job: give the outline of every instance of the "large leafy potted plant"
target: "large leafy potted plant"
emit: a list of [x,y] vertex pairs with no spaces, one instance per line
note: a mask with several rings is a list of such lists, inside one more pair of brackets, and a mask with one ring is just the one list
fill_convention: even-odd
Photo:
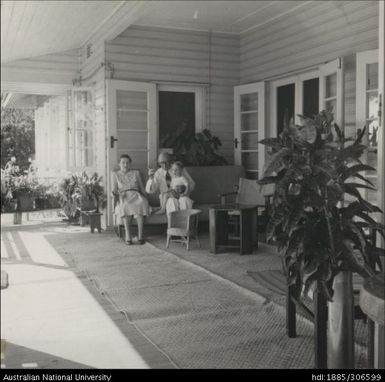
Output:
[[90,176],[84,171],[80,176],[78,182],[78,195],[75,196],[79,198],[81,210],[95,210],[95,212],[99,212],[100,209],[104,200],[104,190],[101,183],[102,179],[101,175],[100,178],[96,172]]
[[[374,189],[373,185],[361,172],[375,170],[361,161],[362,155],[366,147],[361,143],[366,129],[363,129],[355,139],[346,138],[343,131],[334,123],[332,114],[324,111],[311,118],[302,117],[303,126],[298,126],[291,122],[286,121],[283,132],[276,138],[266,138],[260,142],[271,149],[271,156],[259,184],[275,184],[275,190],[272,202],[271,217],[267,227],[267,239],[276,241],[282,258],[289,285],[295,289],[297,296],[306,295],[311,287],[315,285],[329,302],[329,324],[332,320],[333,308],[347,305],[346,301],[353,301],[353,292],[351,282],[351,271],[360,273],[364,278],[373,275],[376,267],[382,268],[379,256],[384,254],[383,249],[377,248],[367,233],[378,232],[384,236],[384,226],[374,220],[369,214],[381,212],[379,208],[365,200],[360,193],[361,189]],[[345,328],[352,327],[348,322],[344,322]],[[340,287],[347,284],[348,290]],[[340,313],[344,319],[350,317]],[[352,367],[345,364],[338,367]],[[349,346],[353,346],[353,338]],[[352,349],[343,349],[348,352]]]
[[211,166],[226,165],[227,163],[226,159],[217,153],[218,150],[222,143],[218,137],[211,134],[210,130],[205,129],[201,132],[194,134],[189,133],[184,130],[181,130],[181,134],[176,134],[171,137],[167,136],[162,140],[161,145],[163,147],[167,147],[172,149],[175,159],[182,162],[186,166]]
[[2,193],[9,206],[13,200],[16,206],[15,208],[17,212],[30,211],[35,208],[35,200],[40,194],[40,184],[36,174],[36,170],[31,164],[28,170],[21,172],[19,167],[16,163],[16,159],[14,156],[6,165],[4,169],[2,169]]
[[105,201],[104,190],[101,184],[102,177],[99,177],[96,172],[90,176],[85,172],[78,174],[72,174],[66,177],[60,182],[58,194],[60,203],[66,216],[72,221],[77,221],[80,215],[80,211],[92,211],[99,212],[100,209]]

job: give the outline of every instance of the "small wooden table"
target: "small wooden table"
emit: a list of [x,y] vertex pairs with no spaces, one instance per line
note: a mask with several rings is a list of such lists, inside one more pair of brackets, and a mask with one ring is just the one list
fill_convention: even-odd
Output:
[[[256,215],[255,211],[257,206],[250,205],[230,204],[223,205],[215,205],[209,208],[210,249],[210,252],[216,254],[220,248],[239,248],[241,255],[252,253],[253,243],[253,239],[252,235],[253,229],[253,219]],[[239,240],[229,239],[229,232],[228,228],[229,212],[238,211],[240,218],[240,236]]]

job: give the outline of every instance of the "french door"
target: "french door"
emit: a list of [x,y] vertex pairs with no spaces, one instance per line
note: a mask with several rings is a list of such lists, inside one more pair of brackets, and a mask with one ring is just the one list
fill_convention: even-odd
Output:
[[344,126],[344,75],[343,58],[339,58],[319,67],[319,110],[326,110],[332,112],[334,115],[334,121],[340,126]]
[[[157,128],[156,124],[157,106],[156,84],[115,80],[107,80],[107,130],[108,148],[107,152],[108,174],[108,195],[110,195],[111,187],[111,172],[117,169],[119,157],[123,154],[128,154],[132,159],[132,167],[140,170],[144,182],[147,177],[147,171],[149,167],[156,165],[157,145]],[[110,225],[112,221],[112,201],[108,200],[108,224]]]
[[[379,124],[379,94],[378,87],[379,83],[378,68],[378,50],[371,50],[357,53],[356,74],[356,128],[360,130],[366,126],[366,132],[362,142],[369,147],[364,156],[363,161],[376,169],[378,168],[378,146]],[[369,190],[364,190],[362,194],[371,204],[379,205],[378,195],[377,191]],[[377,190],[378,187],[378,175],[377,171],[368,171],[365,175],[374,185]]]
[[264,146],[257,143],[265,137],[265,86],[264,82],[251,84],[238,86],[234,88],[234,142],[235,164],[244,166],[247,179],[258,179],[262,176],[262,172],[264,161]]

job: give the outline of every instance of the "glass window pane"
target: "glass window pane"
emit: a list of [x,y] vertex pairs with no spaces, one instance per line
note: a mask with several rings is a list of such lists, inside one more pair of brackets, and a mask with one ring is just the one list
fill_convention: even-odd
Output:
[[284,126],[285,114],[290,120],[295,117],[294,112],[295,114],[295,84],[293,83],[287,85],[281,86],[277,88],[277,132],[279,135],[282,131]]
[[319,110],[319,81],[318,77],[313,79],[310,79],[303,82],[303,115],[308,117],[312,117],[314,115],[318,114]]
[[336,109],[336,99],[332,99],[334,100],[329,100],[325,102],[325,109],[330,112],[333,113],[335,113]]
[[129,91],[117,90],[116,94],[117,104],[117,109],[132,109],[147,110],[147,93],[138,91]]
[[72,147],[73,145],[73,140],[74,136],[73,134],[73,130],[71,129],[72,130],[68,130],[68,143],[69,147]]
[[88,149],[88,147],[92,148],[93,144],[93,136],[92,131],[85,131],[84,134],[84,144]]
[[147,125],[148,116],[148,112],[134,111],[127,111],[117,110],[117,130],[140,130],[147,131],[148,123]]
[[242,153],[242,165],[247,171],[247,169],[258,170],[258,152],[252,152],[250,153]]
[[84,165],[88,166],[91,166],[93,162],[93,152],[92,148],[89,148],[85,150],[85,158],[86,164]]
[[258,93],[251,93],[247,94],[242,94],[241,97],[241,111],[258,111]]
[[188,146],[188,143],[195,134],[195,127],[196,123],[195,118],[195,92],[190,92],[160,91],[159,94],[159,144],[161,148],[172,148],[175,153],[179,153],[184,148],[184,141]]
[[88,159],[86,149],[90,147],[91,153],[93,149],[93,134],[95,109],[92,90],[75,90],[73,93],[73,102],[74,124],[69,132],[69,147],[73,146],[74,159],[70,165],[77,167],[92,166],[92,154]]
[[74,159],[74,151],[72,147],[71,146],[68,150],[68,154],[69,164],[70,167],[74,167],[75,166]]
[[370,120],[378,119],[376,118],[378,117],[379,103],[378,95],[377,91],[373,91],[375,92],[368,92],[366,96],[366,107],[367,113],[366,118]]
[[367,64],[367,75],[366,88],[367,90],[376,89],[378,88],[378,63]]
[[379,128],[378,124],[378,120],[373,120],[375,121],[368,121],[368,135],[369,147],[372,148],[376,148],[378,144],[378,128]]
[[335,73],[332,74],[325,77],[325,96],[326,98],[335,97],[337,94],[337,74]]
[[374,184],[375,191],[373,190],[368,190],[368,195],[367,193],[368,200],[371,204],[378,205],[377,202],[377,187],[378,185],[377,176],[373,177],[368,176],[369,180]]
[[84,147],[85,145],[85,132],[81,130],[77,130],[75,136],[75,145],[76,149],[80,149]]
[[249,133],[245,134],[242,134],[242,144],[241,148],[245,150],[250,149],[258,149],[258,133]]
[[258,130],[258,114],[257,112],[255,113],[241,114],[241,131],[256,130]]

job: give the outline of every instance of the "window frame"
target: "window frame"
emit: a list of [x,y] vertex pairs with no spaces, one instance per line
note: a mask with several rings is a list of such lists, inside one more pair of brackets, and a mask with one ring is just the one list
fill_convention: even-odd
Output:
[[[179,92],[194,93],[195,107],[195,133],[200,132],[205,129],[206,125],[205,110],[206,96],[205,87],[203,86],[178,85],[174,84],[158,84],[157,89],[157,95],[159,99],[159,92],[163,91],[172,92]],[[159,106],[159,100],[157,105],[158,129],[158,136],[159,134],[160,127],[159,116],[160,109]],[[158,142],[158,150],[159,148],[159,140]]]
[[[95,159],[95,135],[96,131],[95,126],[96,119],[95,106],[93,108],[93,124],[92,128],[88,129],[80,129],[76,128],[75,101],[75,92],[90,92],[92,99],[92,104],[95,105],[95,91],[93,87],[73,87],[67,96],[67,123],[66,146],[67,147],[66,154],[67,166],[68,170],[73,171],[80,171],[87,170],[92,171],[95,167],[96,164]],[[76,152],[76,131],[88,131],[92,132],[91,146],[87,147],[82,147],[82,151],[87,149],[91,149],[91,153],[92,163],[85,166],[81,166],[78,164]],[[72,130],[72,142],[70,142],[70,133]],[[72,156],[72,161],[73,165],[69,164],[71,163],[71,154]],[[72,148],[72,155],[71,152],[71,146]]]
[[270,81],[270,136],[273,137],[277,136],[277,92],[279,87],[291,84],[295,84],[295,90],[294,111],[295,117],[294,121],[297,125],[300,121],[298,114],[303,114],[303,85],[304,81],[315,78],[319,78],[319,70],[314,70],[305,72],[290,76]]
[[[379,64],[378,55],[378,49],[374,50],[362,51],[356,53],[356,128],[359,128],[363,126],[367,126],[367,117],[366,119],[367,111],[366,97],[367,91],[366,85],[368,80],[367,73],[367,65],[375,63]],[[361,193],[366,201],[368,198],[368,190],[361,190]],[[362,142],[367,145],[368,143],[368,130]],[[377,165],[379,161],[379,156],[378,145],[377,148]],[[380,175],[377,171],[377,181],[379,183]],[[377,205],[379,202],[381,200],[377,197]],[[365,163],[367,160],[367,153],[365,156]],[[379,88],[377,88],[377,94],[379,94]],[[377,194],[379,192],[377,189]]]

